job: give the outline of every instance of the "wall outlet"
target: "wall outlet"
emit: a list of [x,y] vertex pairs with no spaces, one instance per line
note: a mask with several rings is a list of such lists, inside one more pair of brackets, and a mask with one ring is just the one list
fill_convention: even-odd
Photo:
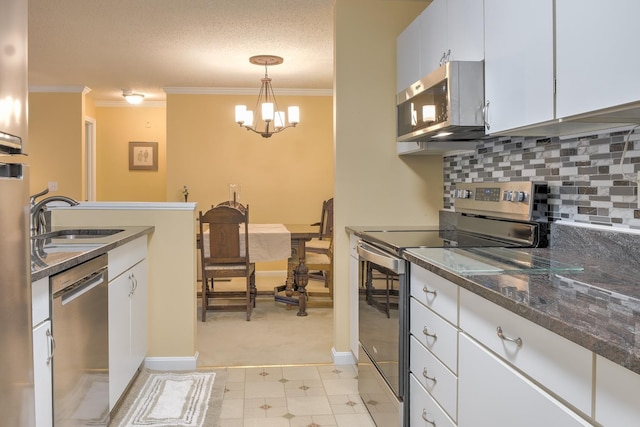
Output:
[[57,191],[58,189],[58,182],[54,181],[50,182],[48,182],[48,187],[49,191]]

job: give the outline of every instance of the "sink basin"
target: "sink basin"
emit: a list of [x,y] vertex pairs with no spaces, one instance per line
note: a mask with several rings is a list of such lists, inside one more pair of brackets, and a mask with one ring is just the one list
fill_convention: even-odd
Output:
[[70,229],[58,230],[33,237],[39,239],[62,239],[66,240],[77,239],[84,239],[99,238],[116,234],[123,231],[122,229],[99,229]]

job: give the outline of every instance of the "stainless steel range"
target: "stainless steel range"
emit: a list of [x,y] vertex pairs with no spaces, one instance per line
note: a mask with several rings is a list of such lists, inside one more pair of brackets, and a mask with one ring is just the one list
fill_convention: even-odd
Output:
[[[359,392],[377,427],[409,426],[404,404],[408,399],[408,316],[409,263],[401,257],[405,251],[434,251],[434,257],[445,248],[458,248],[462,250],[486,250],[525,247],[542,247],[547,245],[548,230],[546,217],[548,188],[546,184],[526,182],[507,182],[503,183],[464,183],[456,185],[454,221],[437,227],[390,227],[358,233],[360,240],[357,248],[360,268],[359,301]],[[490,264],[479,262],[466,263],[467,273],[471,269],[486,269]]]

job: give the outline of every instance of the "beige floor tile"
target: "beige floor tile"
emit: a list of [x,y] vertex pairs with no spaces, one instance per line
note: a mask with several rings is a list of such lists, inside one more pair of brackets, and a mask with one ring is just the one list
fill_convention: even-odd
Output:
[[243,381],[241,382],[226,382],[225,388],[224,399],[243,399],[245,396],[245,382]]
[[247,382],[245,385],[245,398],[248,399],[256,398],[279,397],[285,397],[285,392],[284,383],[278,382],[270,381],[272,382]]
[[335,416],[337,423],[337,427],[376,427],[372,420],[368,414],[339,414]]
[[295,380],[320,379],[320,374],[317,366],[284,366],[282,369],[283,377],[289,380]]
[[358,395],[333,395],[328,397],[332,410],[334,414],[367,413],[367,409]]
[[282,367],[257,367],[247,368],[245,371],[245,381],[248,385],[250,383],[263,382],[275,382],[280,380],[283,378],[283,374]]
[[323,380],[323,382],[327,395],[337,395],[358,394],[358,381],[354,377],[349,379],[331,379]]
[[243,427],[290,427],[289,419],[284,418],[281,417],[277,418],[255,418],[245,419],[244,422]]
[[303,416],[295,417],[290,420],[290,427],[307,427],[311,426],[330,427],[336,427],[337,425],[335,419],[333,415],[318,415],[314,416]]
[[285,416],[288,412],[287,402],[285,398],[281,397],[275,397],[271,398],[254,398],[245,400],[244,411],[244,418],[272,418]]
[[319,380],[305,380],[289,381],[285,383],[285,393],[287,397],[317,396],[325,396],[326,394],[322,381],[318,379]]
[[238,418],[242,418],[244,414],[244,399],[240,398],[241,399],[224,399],[222,405],[221,413],[220,418],[223,419]]
[[242,418],[238,418],[236,419],[221,419],[219,425],[219,427],[244,427],[244,419]]
[[327,415],[332,414],[331,407],[326,396],[309,396],[307,397],[299,397],[287,398],[287,405],[290,413],[296,416],[309,415]]

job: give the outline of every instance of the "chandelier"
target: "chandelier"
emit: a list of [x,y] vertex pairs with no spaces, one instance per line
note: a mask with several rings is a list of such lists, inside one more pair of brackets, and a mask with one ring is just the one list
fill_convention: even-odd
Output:
[[[287,128],[296,126],[299,122],[299,110],[298,106],[292,106],[288,107],[288,124],[285,125],[286,121],[285,113],[279,109],[275,97],[267,70],[268,66],[283,64],[283,58],[271,55],[259,55],[248,58],[251,63],[257,65],[263,65],[265,68],[265,76],[261,80],[261,86],[256,105],[254,110],[247,110],[246,105],[235,105],[235,119],[236,123],[250,131],[260,134],[263,138],[268,138],[272,135],[280,132]],[[254,112],[260,111],[261,125],[254,123]]]

